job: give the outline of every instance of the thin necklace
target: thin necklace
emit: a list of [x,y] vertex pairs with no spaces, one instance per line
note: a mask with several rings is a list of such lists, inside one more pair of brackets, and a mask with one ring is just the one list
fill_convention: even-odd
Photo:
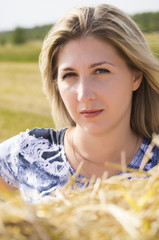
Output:
[[[87,161],[88,162],[92,162],[92,161],[88,159],[81,155],[79,151],[77,150],[75,150],[73,138],[74,134],[72,132],[71,137],[71,142],[69,141],[68,136],[67,134],[67,140],[69,143],[73,151],[74,158],[79,165],[79,161],[78,161],[75,153],[79,153],[78,154],[82,159]],[[127,159],[126,157],[127,161],[125,162],[128,162],[133,158],[136,153],[138,149],[139,138],[137,134],[137,136],[136,143],[134,148],[133,151]],[[72,128],[69,129],[69,130],[70,131]]]

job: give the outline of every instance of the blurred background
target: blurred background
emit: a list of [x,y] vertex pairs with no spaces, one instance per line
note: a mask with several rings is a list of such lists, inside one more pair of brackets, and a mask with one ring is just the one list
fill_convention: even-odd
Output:
[[114,5],[120,8],[131,16],[139,26],[144,33],[149,44],[157,59],[159,59],[159,0],[153,0],[149,1],[141,0],[135,0],[131,1],[123,0],[83,0],[69,0],[65,1],[61,0],[47,0],[43,1],[35,0],[4,0],[0,0],[0,84],[0,142],[12,136],[17,134],[21,131],[25,131],[27,128],[31,129],[35,127],[54,127],[53,121],[51,115],[51,111],[49,103],[43,93],[40,74],[38,64],[38,60],[40,51],[44,37],[53,25],[71,8],[75,6],[88,5],[95,6],[102,3],[106,3]]

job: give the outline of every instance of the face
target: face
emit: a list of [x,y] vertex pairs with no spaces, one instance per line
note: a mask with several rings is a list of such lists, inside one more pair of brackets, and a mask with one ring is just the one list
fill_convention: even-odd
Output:
[[131,111],[132,93],[139,87],[141,80],[140,72],[130,70],[126,64],[125,60],[120,57],[115,49],[111,44],[90,36],[69,41],[61,50],[58,57],[58,86],[61,97],[70,115],[76,124],[77,127],[87,132],[95,134],[104,133],[109,131],[113,131],[117,128],[125,128],[125,126],[130,126],[130,115]]

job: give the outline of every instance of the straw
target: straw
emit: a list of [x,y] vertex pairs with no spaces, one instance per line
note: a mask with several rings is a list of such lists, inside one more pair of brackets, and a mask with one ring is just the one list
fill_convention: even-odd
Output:
[[[142,167],[138,170],[131,169],[117,165],[106,163],[110,166],[130,172],[122,175],[114,176],[108,179],[106,172],[101,179],[92,177],[88,186],[88,178],[82,190],[77,187],[76,183],[80,167],[75,175],[69,177],[69,181],[65,186],[60,188],[51,194],[52,199],[48,198],[37,204],[30,204],[24,201],[18,192],[10,192],[0,185],[0,240],[6,240],[10,239],[15,240],[49,240],[53,239],[58,240],[121,240],[155,240],[159,239],[159,166],[155,167],[148,172],[143,172],[143,167],[147,161],[150,155],[146,153]],[[159,137],[154,134],[151,149],[159,143]]]

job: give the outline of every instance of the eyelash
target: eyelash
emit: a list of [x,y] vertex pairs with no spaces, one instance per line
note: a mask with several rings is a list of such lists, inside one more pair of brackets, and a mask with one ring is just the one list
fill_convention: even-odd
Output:
[[102,73],[100,74],[105,73],[110,73],[110,71],[108,69],[104,68],[99,68],[95,70],[94,73],[98,74]]
[[72,72],[70,72],[63,75],[65,76],[61,77],[64,79],[68,77],[68,78],[71,77],[77,76],[76,73]]
[[[92,73],[95,74],[99,74],[110,73],[110,71],[108,69],[104,68],[97,68],[99,69],[94,69],[96,70]],[[62,78],[63,79],[72,77],[76,77],[77,75],[77,74],[73,72],[69,72],[65,74],[64,75]]]

